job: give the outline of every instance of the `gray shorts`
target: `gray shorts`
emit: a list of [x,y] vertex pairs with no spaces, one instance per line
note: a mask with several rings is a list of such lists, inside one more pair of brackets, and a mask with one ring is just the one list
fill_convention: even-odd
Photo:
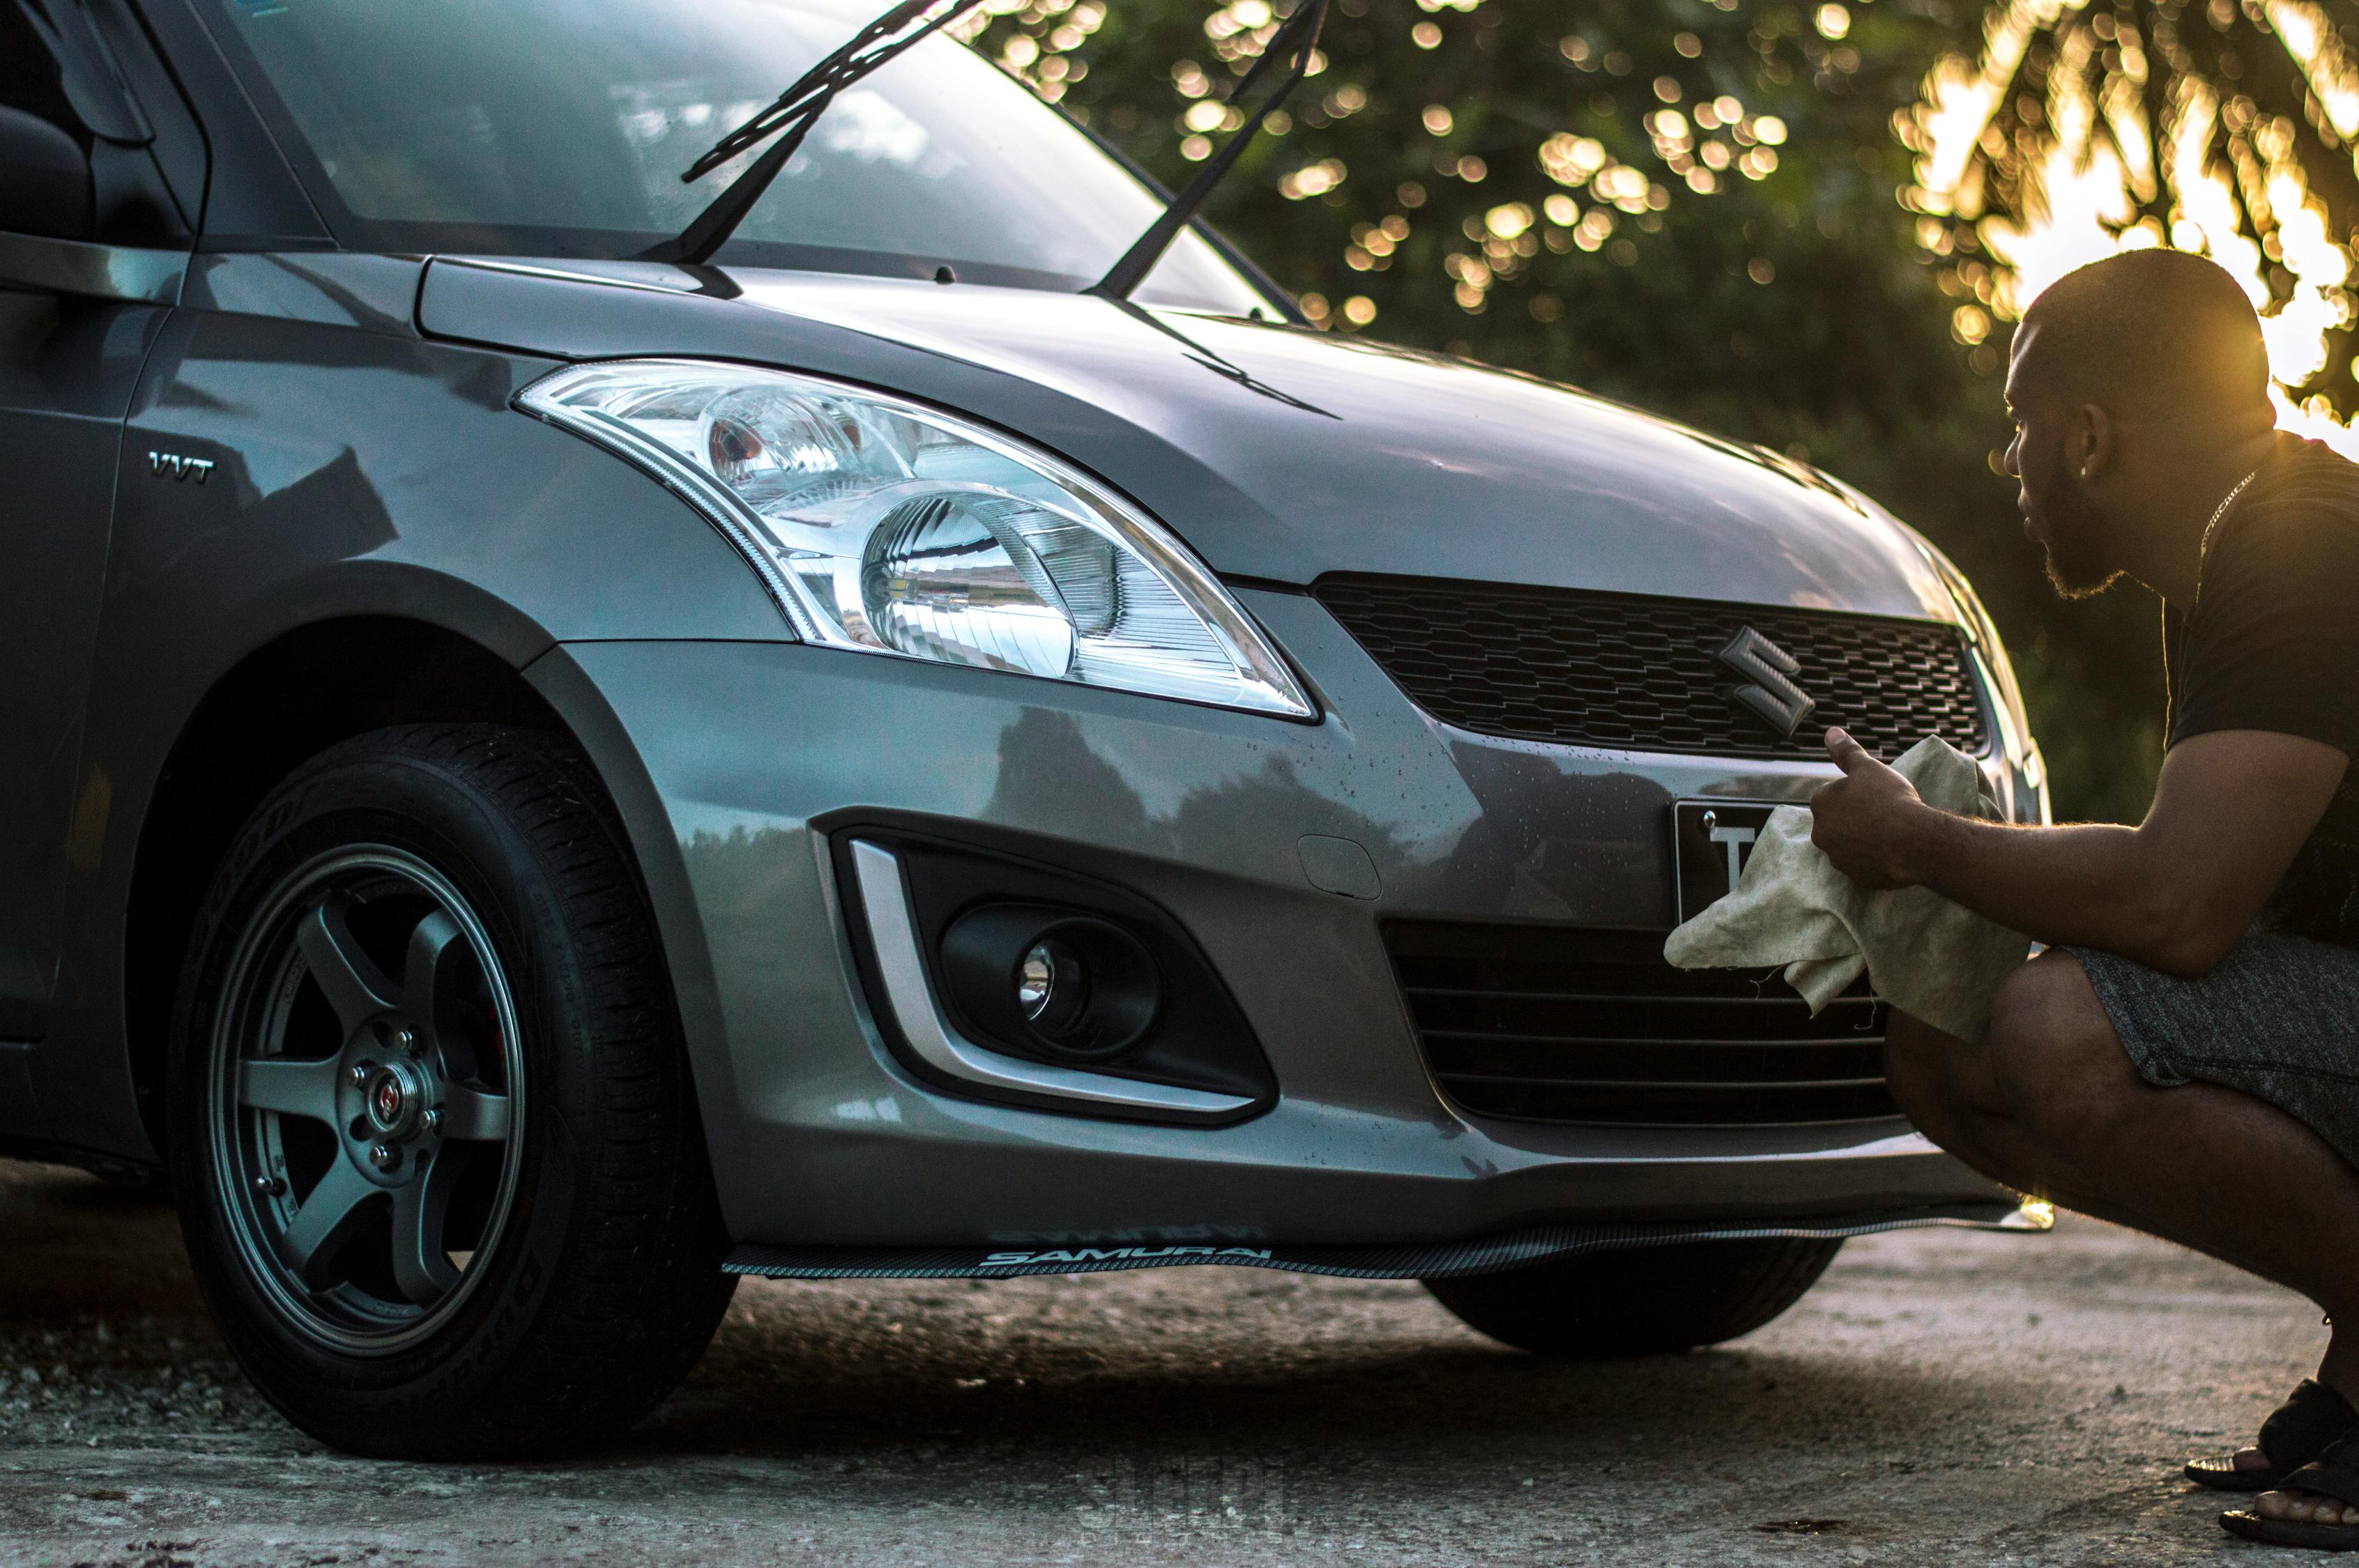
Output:
[[2301,937],[2255,931],[2247,935],[2211,972],[2193,979],[2169,975],[2114,954],[2078,947],[2067,948],[2082,965],[2129,1057],[2147,1082],[2167,1087],[2199,1080],[2245,1092],[2290,1114],[2318,1134],[2354,1167],[2359,1167],[2359,950]]

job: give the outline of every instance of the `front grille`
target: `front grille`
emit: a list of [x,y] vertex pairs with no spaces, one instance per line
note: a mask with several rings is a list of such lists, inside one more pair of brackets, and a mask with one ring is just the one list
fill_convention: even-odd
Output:
[[[1964,643],[1953,628],[1927,622],[1701,601],[1397,578],[1336,576],[1315,584],[1315,596],[1421,708],[1444,722],[1481,733],[1567,743],[1726,756],[1824,757],[1820,737],[1827,725],[1843,725],[1871,750],[1890,759],[1930,732],[1973,755],[1986,750],[1988,735]],[[1793,681],[1818,704],[1792,738],[1783,738],[1731,697],[1744,679],[1716,657],[1749,624],[1799,662]]]
[[1383,930],[1433,1075],[1452,1101],[1473,1114],[1547,1122],[1671,1127],[1773,1125],[1861,1120],[1897,1115],[1881,1074],[1885,1006],[1859,981],[1817,1017],[1776,970],[1680,970],[1663,960],[1661,932],[1391,921]]

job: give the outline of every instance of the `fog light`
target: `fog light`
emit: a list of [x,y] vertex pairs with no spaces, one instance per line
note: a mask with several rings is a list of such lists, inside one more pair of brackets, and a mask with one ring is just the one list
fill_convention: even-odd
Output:
[[1062,1045],[1074,1036],[1090,1003],[1090,968],[1074,946],[1055,935],[1045,935],[1027,948],[1016,972],[1016,1001],[1027,1021],[1043,1036]]
[[[1276,1103],[1278,1086],[1252,1028],[1208,957],[1170,912],[1135,892],[1056,867],[885,827],[856,827],[833,834],[830,850],[844,901],[854,961],[884,1047],[929,1090],[1049,1111],[1149,1123],[1215,1126],[1256,1114]],[[1082,1003],[1066,1022],[1056,1018],[1076,996]]]
[[1135,938],[1110,922],[1051,906],[996,903],[969,910],[945,932],[940,951],[951,997],[973,1030],[998,1042],[1056,1057],[1105,1058],[1136,1045],[1153,1024],[1160,1000],[1160,981],[1152,960]]
[[1018,976],[1017,1000],[1027,1020],[1037,1020],[1055,991],[1058,978],[1054,956],[1045,944],[1034,947],[1026,955]]

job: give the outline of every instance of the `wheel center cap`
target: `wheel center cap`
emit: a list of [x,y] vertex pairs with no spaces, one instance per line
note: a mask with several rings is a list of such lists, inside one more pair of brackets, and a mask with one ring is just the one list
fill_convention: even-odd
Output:
[[365,1113],[374,1130],[388,1138],[406,1138],[417,1130],[426,1103],[427,1087],[419,1071],[408,1062],[397,1061],[377,1068],[364,1088]]

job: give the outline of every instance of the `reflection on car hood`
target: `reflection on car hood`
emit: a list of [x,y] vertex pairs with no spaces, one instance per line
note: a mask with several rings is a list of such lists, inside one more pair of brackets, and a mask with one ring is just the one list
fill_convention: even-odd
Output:
[[1147,310],[1086,296],[832,275],[622,264],[443,262],[429,268],[419,311],[428,332],[574,358],[645,354],[727,356],[859,381],[982,418],[1049,448],[1141,501],[1224,575],[1304,585],[1331,571],[1409,574],[1955,619],[1954,604],[1907,530],[1803,467],[1567,388],[1460,362],[1305,329]]

